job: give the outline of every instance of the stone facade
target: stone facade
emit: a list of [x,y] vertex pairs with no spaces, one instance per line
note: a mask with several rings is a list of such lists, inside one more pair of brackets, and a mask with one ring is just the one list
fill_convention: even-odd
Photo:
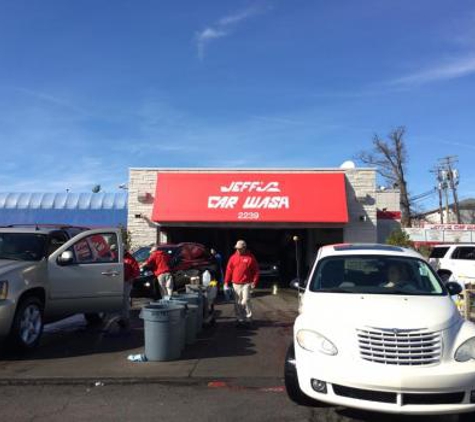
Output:
[[[372,169],[318,169],[315,173],[346,172],[346,185],[349,222],[343,228],[345,242],[375,242],[377,238],[376,197],[376,171]],[[146,245],[156,243],[158,239],[162,244],[167,238],[157,239],[157,236],[162,236],[158,229],[158,225],[150,220],[153,208],[155,197],[157,174],[158,169],[138,169],[130,169],[129,183],[128,229],[131,234],[131,244],[133,248],[142,245]],[[301,172],[308,172],[306,169]]]
[[373,169],[350,169],[345,170],[346,176],[347,201],[348,207],[349,221],[344,230],[344,242],[355,242],[374,243],[377,239],[377,214],[376,199],[375,195],[376,191],[376,171]]
[[152,213],[157,177],[157,171],[150,169],[130,169],[129,177],[128,216],[128,223],[127,227],[131,237],[131,242],[132,249],[140,246],[153,244],[157,242],[157,225],[149,219]]

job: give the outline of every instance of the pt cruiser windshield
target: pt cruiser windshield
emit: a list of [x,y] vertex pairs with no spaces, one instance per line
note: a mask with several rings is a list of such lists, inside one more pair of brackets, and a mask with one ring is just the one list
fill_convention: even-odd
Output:
[[420,259],[402,257],[359,255],[331,257],[322,260],[318,265],[310,281],[310,290],[314,292],[343,293],[386,294],[419,295],[444,295],[448,293],[441,284],[428,264]]

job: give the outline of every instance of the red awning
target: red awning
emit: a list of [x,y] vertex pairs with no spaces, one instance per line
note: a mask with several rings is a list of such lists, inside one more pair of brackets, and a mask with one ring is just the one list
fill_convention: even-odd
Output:
[[159,223],[210,222],[243,222],[332,223],[348,223],[348,216],[344,173],[258,173],[230,172],[226,173],[210,172],[158,172],[152,220]]

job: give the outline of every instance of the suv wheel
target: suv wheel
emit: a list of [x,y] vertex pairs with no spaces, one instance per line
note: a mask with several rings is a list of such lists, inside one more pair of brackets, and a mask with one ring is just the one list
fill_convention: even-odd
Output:
[[11,335],[12,345],[16,348],[22,350],[30,350],[38,346],[44,328],[43,313],[43,304],[41,300],[34,296],[28,297],[21,301],[16,311],[10,335]]
[[291,344],[287,352],[285,360],[284,377],[285,381],[285,385],[288,397],[297,404],[305,406],[316,406],[319,402],[309,397],[303,393],[299,386],[297,370],[296,371],[295,356],[294,346],[295,345]]

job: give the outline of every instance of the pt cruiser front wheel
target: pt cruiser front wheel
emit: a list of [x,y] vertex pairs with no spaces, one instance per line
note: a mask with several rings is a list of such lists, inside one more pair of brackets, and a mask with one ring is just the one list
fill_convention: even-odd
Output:
[[296,368],[294,344],[292,343],[289,347],[286,356],[285,360],[284,375],[285,385],[288,397],[297,404],[305,406],[317,406],[321,403],[311,398],[304,394],[300,388],[298,380],[298,376]]

